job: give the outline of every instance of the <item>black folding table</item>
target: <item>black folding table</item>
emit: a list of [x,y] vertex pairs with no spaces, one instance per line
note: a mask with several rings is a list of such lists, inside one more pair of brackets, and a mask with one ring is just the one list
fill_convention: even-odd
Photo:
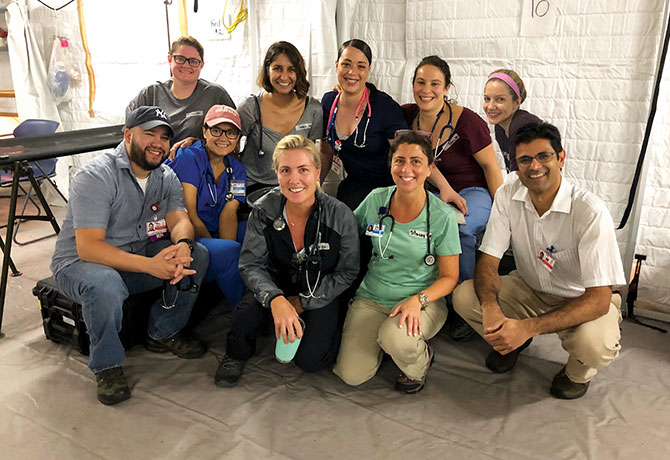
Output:
[[[121,141],[123,136],[122,125],[104,127],[64,132],[40,136],[18,138],[7,140],[0,140],[0,168],[13,172],[13,176],[7,222],[7,228],[4,246],[0,238],[0,247],[4,252],[0,285],[0,339],[5,334],[1,333],[9,268],[11,264],[13,273],[18,273],[11,260],[11,249],[15,222],[19,219],[49,221],[55,232],[59,234],[60,229],[53,214],[44,197],[30,167],[27,162],[66,156],[116,147]],[[31,183],[46,215],[30,216],[16,215],[16,209],[19,186],[19,180],[26,176]]]

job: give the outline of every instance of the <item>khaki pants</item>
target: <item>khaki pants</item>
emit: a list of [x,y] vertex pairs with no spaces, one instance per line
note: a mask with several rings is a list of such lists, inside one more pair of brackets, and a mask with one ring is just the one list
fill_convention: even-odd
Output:
[[[620,307],[621,300],[619,294],[613,294],[608,313],[594,320],[557,332],[563,347],[570,355],[566,366],[566,374],[573,382],[582,383],[590,381],[597,373],[597,369],[608,366],[619,354],[620,346],[619,342],[620,338],[619,324],[621,320]],[[532,289],[514,271],[506,276],[502,276],[498,298],[502,312],[507,318],[521,319],[539,316],[563,306],[569,299],[539,292]],[[483,337],[482,313],[478,298],[475,292],[473,280],[469,280],[458,286],[453,295],[454,309]]]
[[423,377],[429,365],[429,355],[426,341],[436,335],[446,320],[447,310],[444,298],[429,304],[421,314],[422,333],[415,337],[407,334],[406,323],[403,328],[398,328],[399,316],[390,319],[391,308],[357,296],[349,308],[344,325],[341,345],[336,365],[333,371],[347,384],[357,386],[372,378],[376,373],[381,363],[384,352],[388,353],[403,373],[411,379],[419,379]]

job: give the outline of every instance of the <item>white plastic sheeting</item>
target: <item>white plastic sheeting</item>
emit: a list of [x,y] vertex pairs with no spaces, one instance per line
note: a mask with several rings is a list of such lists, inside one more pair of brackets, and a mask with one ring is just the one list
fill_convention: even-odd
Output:
[[[311,95],[319,97],[335,83],[334,64],[338,43],[353,36],[366,40],[374,51],[371,81],[402,103],[411,101],[410,79],[415,65],[424,56],[437,53],[450,63],[454,85],[452,96],[482,115],[481,96],[488,72],[503,66],[518,70],[530,93],[523,107],[560,127],[568,154],[566,173],[574,182],[597,193],[607,204],[616,222],[621,219],[645,127],[668,0],[551,2],[557,13],[555,32],[545,37],[519,37],[522,2],[489,2],[481,0],[309,0],[253,0],[248,3],[250,17],[231,34],[219,31],[224,2],[201,2],[198,14],[188,1],[189,33],[204,42],[206,63],[201,77],[223,84],[237,102],[256,90],[255,81],[258,67],[268,45],[281,38],[293,42],[305,56],[312,84]],[[89,118],[86,108],[88,93],[84,83],[76,101],[59,106],[59,113],[66,129],[122,122],[125,105],[144,85],[169,78],[165,8],[162,0],[103,3],[84,0],[84,13],[97,85],[94,120]],[[648,155],[649,167],[636,251],[648,255],[642,273],[640,299],[670,313],[670,184],[667,179],[670,118],[667,113],[669,77],[667,71]],[[74,4],[54,15],[34,0],[28,0],[30,23],[48,44],[56,28],[77,27]],[[169,8],[172,40],[179,35],[176,1]],[[630,239],[630,225],[617,234],[623,252]],[[240,2],[228,1],[226,23]],[[21,118],[46,115],[19,108]]]
[[[528,98],[522,107],[560,128],[568,156],[565,174],[578,184],[596,193],[606,202],[616,223],[622,218],[645,129],[668,5],[668,1],[646,0],[638,2],[614,1],[549,2],[557,11],[556,32],[545,37],[520,37],[519,31],[523,1],[509,2],[422,0],[357,1],[340,0],[337,14],[348,18],[348,30],[337,29],[340,37],[361,37],[373,47],[373,66],[370,79],[402,103],[412,101],[410,81],[415,66],[422,57],[432,54],[441,55],[450,65],[454,87],[450,95],[483,116],[482,94],[488,73],[505,66],[514,69],[520,74],[528,90]],[[659,109],[647,157],[651,164],[645,192],[646,198],[636,252],[649,256],[643,267],[640,299],[670,314],[670,184],[667,173],[670,138],[670,119],[666,111],[670,81],[666,71]],[[629,241],[631,221],[617,235],[623,253]]]

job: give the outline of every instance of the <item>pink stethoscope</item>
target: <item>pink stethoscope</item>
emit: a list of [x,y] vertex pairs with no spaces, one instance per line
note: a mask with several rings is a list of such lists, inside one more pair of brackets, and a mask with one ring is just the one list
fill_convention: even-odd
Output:
[[[367,103],[367,118],[364,130],[362,144],[357,144],[358,132],[359,134],[358,123],[353,134],[353,145],[358,148],[366,148],[367,131],[372,112],[369,97],[369,91],[367,87],[365,87],[360,101],[355,112],[355,119],[358,120],[359,112],[364,101]],[[336,96],[331,106],[327,127],[326,135],[330,140],[332,146],[335,151],[340,151],[342,147],[342,143],[339,139],[335,141],[332,131],[334,130],[335,120],[338,108],[339,99],[342,93],[340,90]]]

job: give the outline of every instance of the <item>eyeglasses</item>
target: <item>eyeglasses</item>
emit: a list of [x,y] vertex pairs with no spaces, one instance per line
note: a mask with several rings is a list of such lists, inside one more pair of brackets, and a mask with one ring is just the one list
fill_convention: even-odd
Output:
[[198,67],[202,64],[202,60],[195,58],[186,58],[185,56],[173,54],[172,57],[176,63],[181,65],[182,64],[186,63],[188,60],[188,64],[192,67]]
[[226,138],[230,140],[236,140],[240,135],[240,131],[237,129],[232,129],[224,130],[220,128],[216,127],[206,127],[209,129],[210,133],[213,137],[221,137],[225,133]]
[[541,163],[547,163],[552,160],[556,153],[552,152],[541,152],[534,156],[522,156],[517,159],[517,164],[524,166],[529,166],[534,159]]

